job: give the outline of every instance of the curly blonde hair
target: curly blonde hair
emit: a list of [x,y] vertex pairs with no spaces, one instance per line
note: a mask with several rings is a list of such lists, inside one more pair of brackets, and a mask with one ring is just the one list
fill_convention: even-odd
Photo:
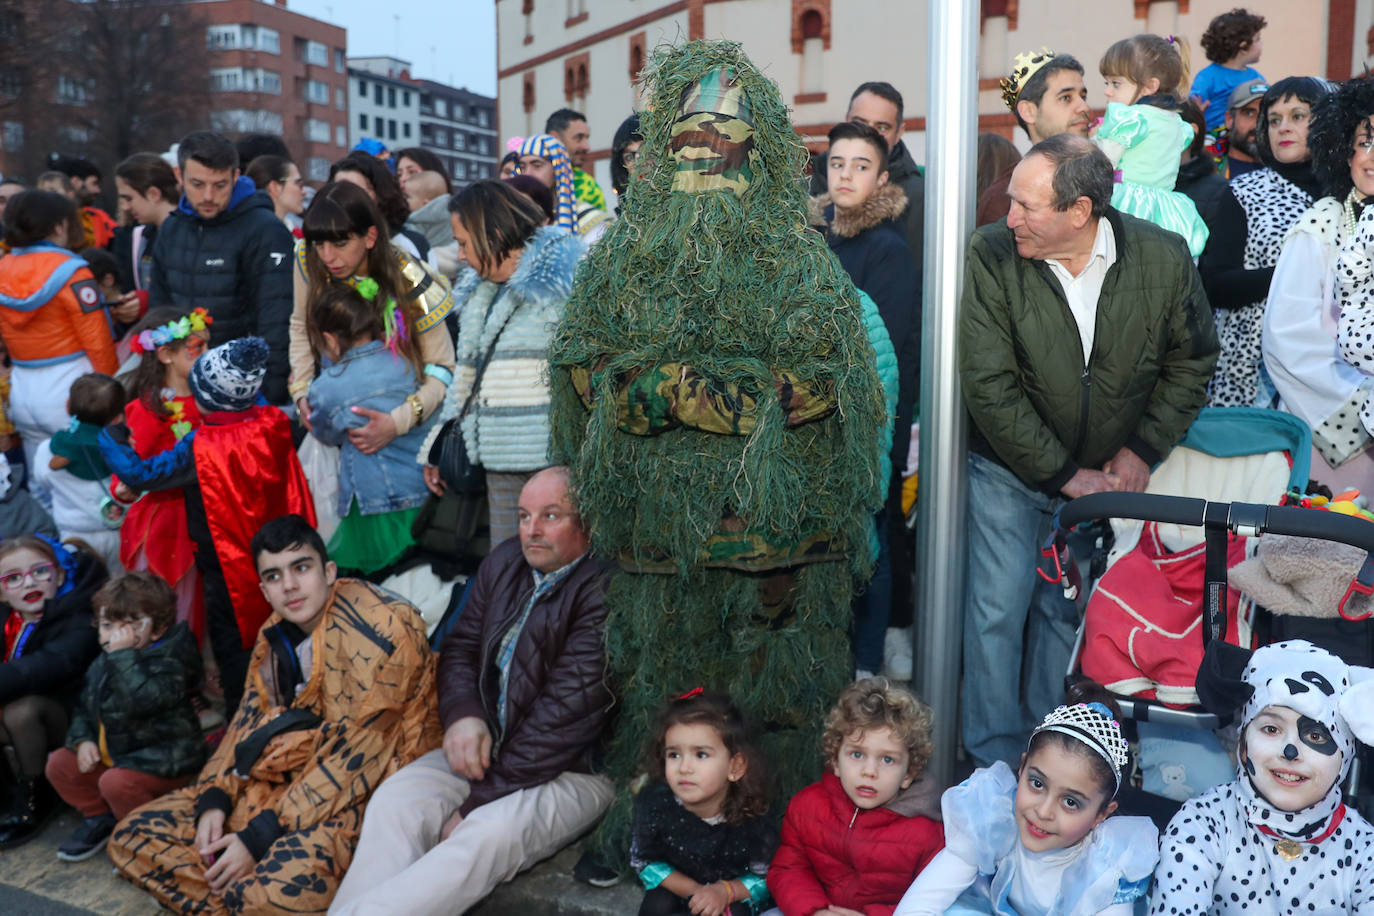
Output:
[[844,740],[854,734],[884,727],[890,729],[894,737],[904,745],[909,755],[907,774],[912,780],[920,777],[933,752],[932,732],[932,716],[930,708],[905,689],[892,685],[886,678],[876,677],[857,681],[843,691],[827,716],[822,744],[826,765],[833,770]]

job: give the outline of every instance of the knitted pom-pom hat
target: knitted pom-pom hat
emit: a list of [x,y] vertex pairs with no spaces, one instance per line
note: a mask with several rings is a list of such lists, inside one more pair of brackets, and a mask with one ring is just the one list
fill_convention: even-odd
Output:
[[197,403],[203,411],[241,411],[251,407],[257,398],[264,376],[269,351],[265,339],[258,337],[247,337],[233,340],[207,351],[194,362],[189,377],[189,386]]

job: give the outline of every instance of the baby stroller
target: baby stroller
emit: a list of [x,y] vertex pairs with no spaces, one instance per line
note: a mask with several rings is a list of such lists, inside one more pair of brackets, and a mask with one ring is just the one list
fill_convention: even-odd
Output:
[[[1153,473],[1149,493],[1098,493],[1074,501],[1061,508],[1057,527],[1060,533],[1092,520],[1113,520],[1108,566],[1117,571],[1098,578],[1090,604],[1105,614],[1085,614],[1069,669],[1101,680],[1116,695],[1124,716],[1140,735],[1143,759],[1146,729],[1190,729],[1200,739],[1228,723],[1198,706],[1192,683],[1206,643],[1219,638],[1248,647],[1284,638],[1305,638],[1324,643],[1311,632],[1281,632],[1262,610],[1227,586],[1227,569],[1246,557],[1249,541],[1266,532],[1342,542],[1367,553],[1374,547],[1374,523],[1330,512],[1274,505],[1290,487],[1306,485],[1311,434],[1299,420],[1275,411],[1227,408],[1203,410],[1178,449]],[[1162,820],[1172,813],[1173,804],[1210,786],[1167,786],[1161,798],[1138,797],[1140,811]],[[1367,559],[1343,600],[1374,592],[1374,562]],[[1058,551],[1062,533],[1046,546],[1059,569],[1072,568]],[[1173,619],[1150,620],[1140,607],[1163,608]],[[1194,577],[1186,586],[1169,581],[1185,570]],[[1346,788],[1353,794],[1358,783],[1358,760]],[[1345,656],[1339,638],[1323,647]],[[1061,576],[1068,592],[1075,587],[1070,575]]]

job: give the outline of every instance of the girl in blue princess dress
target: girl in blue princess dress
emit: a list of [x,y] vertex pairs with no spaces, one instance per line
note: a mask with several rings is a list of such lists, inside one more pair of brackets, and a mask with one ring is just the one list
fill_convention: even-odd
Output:
[[1167,110],[1145,100],[1176,106],[1188,91],[1186,51],[1178,39],[1142,34],[1116,42],[1105,53],[1100,63],[1108,106],[1094,139],[1117,168],[1117,179],[1112,198],[1112,207],[1182,235],[1195,259],[1202,253],[1209,232],[1190,198],[1174,190],[1182,151],[1193,142],[1193,129],[1173,110]]
[[996,914],[1000,916],[1129,916],[1148,887],[1158,855],[1158,832],[1148,817],[1111,817],[1127,760],[1127,746],[1117,719],[1119,713],[1109,694],[1093,681],[1080,681],[1069,690],[1068,703],[1049,713],[1034,731],[1016,774],[1002,761],[974,772],[965,782],[944,792],[942,806],[946,845],[911,885],[893,916],[933,916],[937,914]]

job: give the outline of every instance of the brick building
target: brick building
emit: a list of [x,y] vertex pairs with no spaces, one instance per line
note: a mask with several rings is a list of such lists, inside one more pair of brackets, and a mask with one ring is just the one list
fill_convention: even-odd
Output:
[[326,181],[330,164],[349,149],[348,115],[347,36],[343,28],[286,9],[286,0],[210,0],[196,5],[207,23],[205,41],[209,52],[212,99],[211,126],[233,137],[256,132],[280,134],[307,181]]

